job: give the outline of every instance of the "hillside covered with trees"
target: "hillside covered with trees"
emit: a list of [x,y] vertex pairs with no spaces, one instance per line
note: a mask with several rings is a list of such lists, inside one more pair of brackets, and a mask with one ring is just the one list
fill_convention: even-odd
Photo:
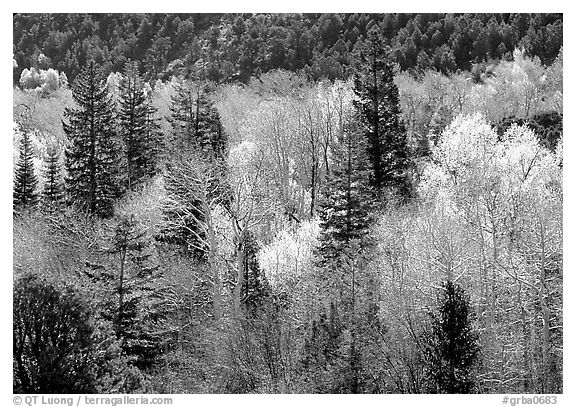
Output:
[[562,14],[478,14],[193,14],[15,14],[14,19],[14,57],[18,67],[14,72],[14,83],[18,82],[23,68],[42,68],[37,56],[44,54],[53,68],[65,73],[72,81],[88,60],[94,59],[107,74],[122,71],[127,60],[141,61],[141,71],[147,80],[166,79],[173,75],[188,74],[195,63],[205,64],[207,79],[218,82],[241,81],[246,83],[252,78],[275,68],[302,72],[312,79],[346,79],[353,74],[352,58],[354,46],[374,27],[378,27],[381,36],[391,47],[390,58],[404,70],[424,71],[431,68],[446,73],[474,69],[481,72],[486,62],[502,59],[511,59],[515,48],[523,48],[528,56],[538,57],[546,66],[554,61],[562,45]]
[[14,14],[13,142],[14,190],[13,390],[17,393],[555,393],[563,392],[563,248],[562,244],[563,110],[562,14],[92,14]]

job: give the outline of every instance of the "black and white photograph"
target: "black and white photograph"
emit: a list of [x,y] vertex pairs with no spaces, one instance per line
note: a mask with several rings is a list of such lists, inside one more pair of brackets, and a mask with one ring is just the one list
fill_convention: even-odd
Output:
[[95,395],[122,396],[125,404],[175,404],[163,396],[189,394],[432,394],[503,395],[484,405],[558,404],[564,391],[563,235],[563,13],[389,13],[383,3],[372,13],[183,13],[177,12],[87,13],[12,13],[12,158],[12,400],[14,405],[86,405],[111,403]]

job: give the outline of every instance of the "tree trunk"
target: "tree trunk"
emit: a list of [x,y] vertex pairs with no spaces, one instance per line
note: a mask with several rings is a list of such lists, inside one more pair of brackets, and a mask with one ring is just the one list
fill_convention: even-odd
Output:
[[238,236],[238,241],[236,245],[237,275],[236,284],[233,291],[234,311],[236,316],[240,316],[241,304],[241,293],[242,287],[244,283],[244,274],[245,262],[244,241],[245,235],[244,231],[241,231]]
[[218,250],[217,244],[218,245],[215,233],[210,222],[208,229],[210,246],[209,251],[209,264],[213,277],[214,281],[213,286],[213,294],[214,316],[217,321],[222,317],[221,292],[222,286],[218,267],[216,259],[216,255]]
[[120,268],[118,289],[119,297],[118,311],[117,322],[117,335],[121,337],[122,331],[123,310],[124,294],[124,272],[125,266],[126,250],[123,250],[121,254],[120,261]]

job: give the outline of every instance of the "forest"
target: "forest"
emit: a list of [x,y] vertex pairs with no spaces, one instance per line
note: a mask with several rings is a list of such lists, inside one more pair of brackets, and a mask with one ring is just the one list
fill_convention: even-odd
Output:
[[562,14],[13,14],[13,392],[20,393],[563,393],[563,87]]

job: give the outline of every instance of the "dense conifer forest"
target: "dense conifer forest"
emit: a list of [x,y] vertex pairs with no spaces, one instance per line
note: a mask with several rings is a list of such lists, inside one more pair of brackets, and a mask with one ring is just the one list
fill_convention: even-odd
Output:
[[561,393],[563,389],[563,210],[563,43],[561,14],[13,14],[13,63],[13,389],[15,393]]

